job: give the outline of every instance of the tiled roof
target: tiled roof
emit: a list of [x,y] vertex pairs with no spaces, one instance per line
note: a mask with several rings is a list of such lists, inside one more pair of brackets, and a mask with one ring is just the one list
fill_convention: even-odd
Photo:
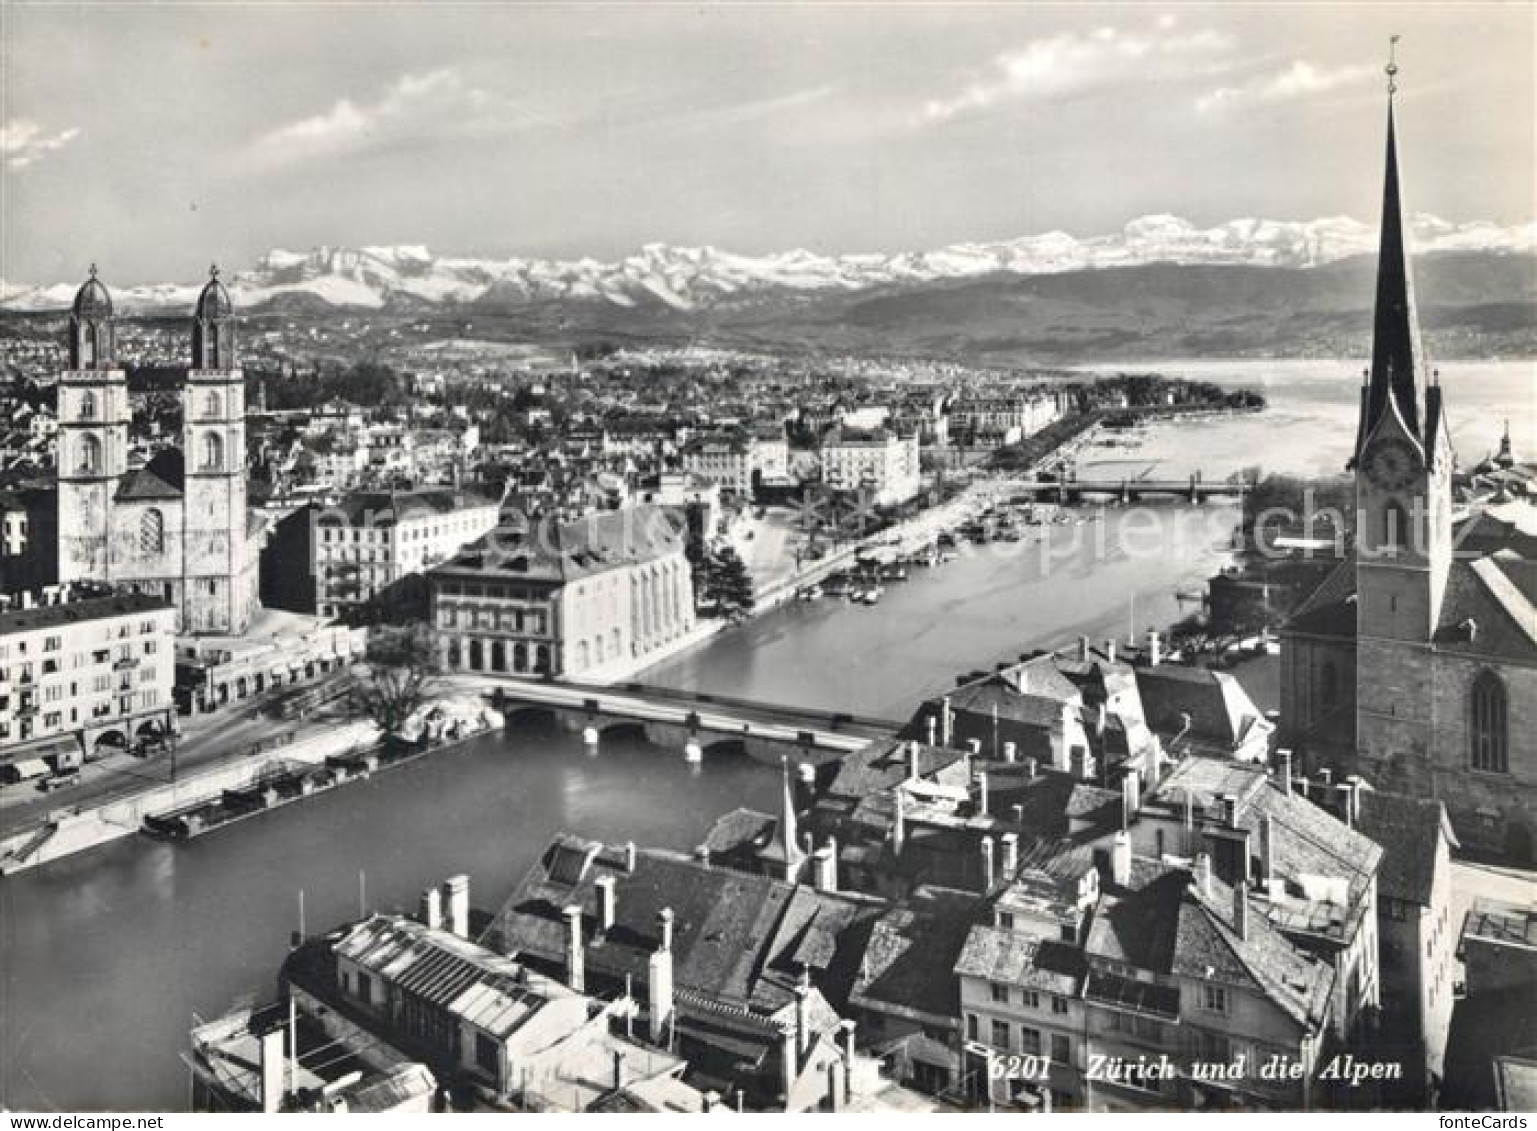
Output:
[[114,495],[116,501],[123,502],[182,499],[182,491],[177,487],[167,482],[148,468],[142,468],[131,471],[120,480]]
[[903,906],[890,908],[875,921],[849,999],[858,1006],[906,1015],[915,1013],[952,1020],[958,1014],[955,984],[951,974],[967,936],[968,926],[980,899],[974,893],[934,887],[919,887]]
[[63,604],[46,605],[27,609],[12,608],[0,610],[0,636],[29,631],[52,626],[84,622],[100,618],[126,616],[169,609],[174,606],[162,598],[133,592],[116,592],[98,597],[77,597]]
[[1076,996],[1087,969],[1082,951],[1059,940],[1043,939],[986,924],[971,927],[964,946],[954,965],[956,975],[977,977],[1009,985],[1030,988],[1066,996]]
[[[587,974],[619,983],[628,975],[641,985],[649,978],[648,960],[659,944],[658,913],[666,907],[674,913],[674,985],[731,1011],[772,1012],[791,1000],[799,962],[823,961],[825,978],[835,981],[846,965],[846,932],[857,926],[861,913],[874,917],[856,897],[839,896],[710,865],[673,853],[654,849],[636,850],[634,872],[627,871],[623,852],[567,834],[560,834],[532,867],[484,934],[485,945],[559,968],[564,962],[566,935],[564,907],[582,907]],[[605,875],[613,877],[616,887],[614,926],[601,931],[596,880]]]
[[682,551],[684,545],[682,519],[662,507],[645,506],[596,513],[563,523],[543,519],[526,530],[498,527],[431,572],[461,576],[492,576],[561,582],[572,581],[620,567],[642,564]]
[[[828,789],[829,795],[857,799],[890,789],[908,777],[908,742],[877,739],[845,758]],[[919,775],[928,776],[961,760],[963,753],[953,749],[917,743]]]
[[1360,799],[1358,830],[1384,849],[1378,875],[1379,896],[1430,907],[1440,842],[1443,835],[1451,846],[1458,845],[1442,801],[1363,789]]

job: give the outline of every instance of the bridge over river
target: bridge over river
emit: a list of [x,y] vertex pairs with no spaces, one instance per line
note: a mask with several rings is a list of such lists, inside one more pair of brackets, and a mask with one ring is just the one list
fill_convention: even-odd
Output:
[[875,739],[892,737],[904,722],[630,683],[604,687],[551,680],[528,680],[498,677],[493,681],[492,699],[509,722],[544,717],[600,743],[606,735],[621,733],[643,737],[654,744],[688,751],[691,756],[736,749],[761,760],[777,761],[782,755],[818,764],[850,754]]
[[1149,496],[1175,498],[1198,504],[1212,498],[1243,498],[1254,486],[1248,480],[1206,480],[1198,473],[1183,479],[1158,479],[1139,477],[1088,479],[1071,478],[1044,480],[1032,480],[1009,484],[1020,502],[1040,499],[1065,504],[1075,503],[1087,495],[1109,496],[1123,503],[1135,502]]

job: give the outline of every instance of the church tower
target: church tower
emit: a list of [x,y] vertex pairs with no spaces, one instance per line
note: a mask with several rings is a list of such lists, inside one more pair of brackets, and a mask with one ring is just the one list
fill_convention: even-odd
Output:
[[58,577],[61,582],[86,579],[111,581],[113,563],[109,552],[114,493],[127,468],[130,409],[125,373],[116,365],[113,303],[93,264],[89,277],[76,294],[69,319],[68,338],[69,362],[57,385]]
[[183,526],[184,566],[183,631],[197,633],[239,633],[245,629],[255,608],[254,562],[249,561],[247,529],[244,377],[235,360],[235,323],[232,302],[215,269],[197,302],[192,330],[192,362],[183,391],[183,446],[184,485]]
[[1357,754],[1368,761],[1428,753],[1431,701],[1425,653],[1438,624],[1452,558],[1451,485],[1453,462],[1437,372],[1430,367],[1421,342],[1405,241],[1399,178],[1393,98],[1397,67],[1390,61],[1386,161],[1371,362],[1361,394],[1361,414],[1352,462],[1356,491]]

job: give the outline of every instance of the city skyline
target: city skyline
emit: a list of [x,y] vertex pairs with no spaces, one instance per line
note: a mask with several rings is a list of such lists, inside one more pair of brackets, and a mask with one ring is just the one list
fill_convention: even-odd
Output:
[[[1354,171],[1361,146],[1374,151],[1388,35],[1399,33],[1410,211],[1511,226],[1532,220],[1534,146],[1525,120],[1489,108],[1532,104],[1531,9],[1500,4],[1402,11],[1316,9],[1298,5],[911,9],[752,7],[630,11],[463,7],[449,19],[416,6],[336,6],[65,10],[21,5],[7,15],[3,149],[8,217],[4,232],[7,280],[37,282],[76,278],[82,238],[123,284],[181,278],[185,245],[238,265],[273,247],[425,243],[441,253],[612,258],[653,242],[715,245],[754,255],[803,247],[819,254],[919,250],[1061,229],[1080,237],[1112,232],[1137,215],[1175,212],[1202,227],[1237,218],[1375,220],[1373,192]],[[126,121],[121,107],[154,108]]]

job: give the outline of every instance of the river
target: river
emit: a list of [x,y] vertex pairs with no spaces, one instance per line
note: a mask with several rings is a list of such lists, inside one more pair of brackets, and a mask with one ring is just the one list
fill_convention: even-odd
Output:
[[[178,1059],[194,1016],[212,1017],[242,996],[270,994],[303,891],[311,930],[357,914],[360,869],[372,909],[413,909],[419,889],[457,871],[468,872],[477,906],[496,906],[557,829],[687,850],[719,813],[738,805],[775,806],[777,775],[754,763],[727,757],[690,770],[678,752],[617,740],[589,757],[572,736],[496,735],[177,847],[135,838],[0,882],[0,1106],[26,1110],[178,1110],[187,1104],[187,1076]],[[826,602],[786,607],[674,658],[641,678],[663,684],[900,718],[919,696],[949,685],[954,675],[1034,647],[1169,622],[1182,613],[1174,591],[1197,583],[1223,561],[1234,508],[1165,505],[1130,512],[1109,507],[1098,522],[1049,528],[1045,541],[992,547],[890,587],[876,608]],[[1178,475],[1197,465],[1211,477],[1256,464],[1279,470],[1324,471],[1341,467],[1353,436],[1355,403],[1348,367],[1306,363],[1214,363],[1157,368],[1265,390],[1272,407],[1256,416],[1152,425],[1134,449],[1091,449],[1106,468],[1127,461]],[[1502,413],[1527,429],[1516,445],[1528,454],[1536,447],[1533,365],[1444,365],[1454,440],[1474,460],[1497,441]]]

